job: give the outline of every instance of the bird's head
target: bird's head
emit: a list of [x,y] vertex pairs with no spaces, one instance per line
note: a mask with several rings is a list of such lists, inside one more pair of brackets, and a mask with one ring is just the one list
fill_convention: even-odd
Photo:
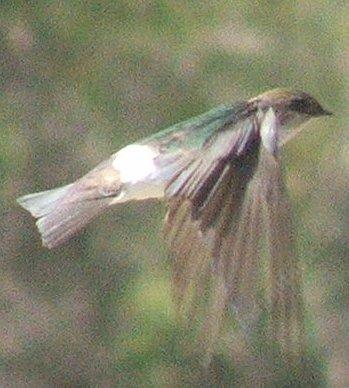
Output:
[[272,108],[280,121],[280,125],[286,125],[295,120],[299,122],[304,122],[312,118],[327,115],[332,115],[332,113],[324,109],[315,98],[305,92],[294,90],[279,88],[281,89],[274,89],[266,92],[254,98],[252,101],[257,104],[258,108],[264,112]]
[[299,127],[310,119],[316,117],[332,115],[332,113],[324,109],[316,99],[307,93],[301,91],[279,88],[281,89],[275,89],[265,92],[251,100],[256,106],[262,118],[272,109],[273,113],[277,121],[278,128],[281,129],[279,136],[281,143],[283,144],[300,131],[295,129]]

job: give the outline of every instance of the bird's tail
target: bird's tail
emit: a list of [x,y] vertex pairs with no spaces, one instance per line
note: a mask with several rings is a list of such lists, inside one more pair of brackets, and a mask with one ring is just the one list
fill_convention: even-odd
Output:
[[104,211],[110,204],[110,198],[88,198],[78,195],[79,186],[73,183],[68,185],[51,190],[26,195],[17,199],[18,203],[25,209],[29,211],[37,220],[37,226],[41,235],[43,245],[49,248],[53,248],[64,243],[83,228],[95,217]]

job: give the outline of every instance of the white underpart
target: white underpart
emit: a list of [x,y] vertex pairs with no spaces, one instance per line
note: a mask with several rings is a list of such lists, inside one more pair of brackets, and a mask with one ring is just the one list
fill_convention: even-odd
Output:
[[131,144],[122,149],[114,155],[113,167],[120,173],[120,179],[124,186],[124,190],[119,197],[117,197],[115,202],[119,202],[127,200],[138,200],[150,198],[156,198],[163,197],[164,193],[164,183],[158,178],[159,170],[155,163],[155,158],[160,155],[157,150],[147,145]]
[[279,139],[278,135],[279,125],[273,108],[269,108],[265,115],[261,125],[261,137],[263,146],[273,155],[276,156],[279,150]]
[[274,155],[276,155],[283,146],[289,141],[299,134],[303,130],[304,126],[303,124],[307,122],[310,117],[304,114],[298,114],[294,113],[292,117],[285,123],[281,126],[276,116],[273,108],[269,108],[269,109],[265,115],[261,124],[261,134],[262,142],[264,146],[268,151]]

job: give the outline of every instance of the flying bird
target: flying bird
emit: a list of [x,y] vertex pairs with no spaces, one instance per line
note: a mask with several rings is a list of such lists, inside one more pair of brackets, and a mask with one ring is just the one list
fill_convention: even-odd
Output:
[[248,100],[217,107],[203,114],[172,126],[153,135],[123,148],[75,182],[55,189],[27,195],[18,199],[19,204],[34,216],[45,247],[54,248],[66,242],[94,218],[109,208],[127,202],[155,198],[165,200],[169,206],[165,221],[165,233],[173,258],[173,283],[177,299],[182,305],[190,301],[200,300],[204,292],[202,284],[208,281],[211,286],[211,311],[205,324],[207,332],[216,333],[227,306],[232,306],[235,315],[242,318],[249,328],[260,312],[267,308],[269,312],[272,337],[284,343],[300,337],[302,316],[301,286],[299,265],[292,246],[293,235],[291,210],[282,179],[280,153],[284,144],[298,133],[302,124],[315,117],[330,115],[313,97],[304,92],[285,89],[275,89]]

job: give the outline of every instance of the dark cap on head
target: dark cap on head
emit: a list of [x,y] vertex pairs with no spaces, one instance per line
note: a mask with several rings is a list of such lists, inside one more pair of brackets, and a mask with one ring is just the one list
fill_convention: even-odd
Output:
[[289,109],[290,109],[299,113],[306,114],[311,116],[315,116],[332,115],[332,113],[324,109],[318,102],[315,98],[304,92],[298,92],[298,95],[295,95],[291,100],[289,104]]
[[251,100],[252,101],[256,102],[263,108],[270,106],[277,108],[285,108],[298,113],[305,114],[312,116],[332,115],[332,113],[324,109],[318,102],[315,98],[308,94],[301,91],[297,91],[281,88],[268,91]]

